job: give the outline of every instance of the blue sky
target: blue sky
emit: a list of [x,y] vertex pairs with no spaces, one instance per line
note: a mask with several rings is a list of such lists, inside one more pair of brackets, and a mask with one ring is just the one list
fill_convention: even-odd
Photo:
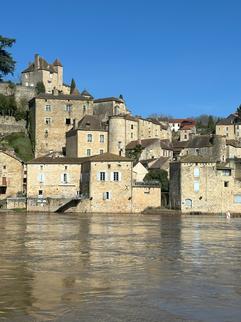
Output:
[[11,51],[17,63],[15,78],[17,78],[23,68],[33,59],[34,53],[38,53],[51,62],[58,56],[64,66],[64,74],[65,82],[69,82],[74,78],[80,90],[85,88],[96,97],[118,96],[122,94],[134,114],[146,116],[152,113],[165,114],[181,117],[197,115],[204,113],[224,116],[233,111],[241,102],[241,1],[191,0],[138,0],[115,0],[61,1],[51,0],[33,1],[16,0],[9,2],[3,1],[0,5],[0,32],[3,36],[16,38],[16,44]]

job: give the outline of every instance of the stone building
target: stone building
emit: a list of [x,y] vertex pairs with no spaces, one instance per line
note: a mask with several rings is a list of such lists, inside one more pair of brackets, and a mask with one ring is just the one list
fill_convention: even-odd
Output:
[[171,163],[170,170],[170,191],[169,195],[171,208],[175,209],[179,209],[183,212],[211,213],[236,212],[241,212],[241,177],[240,172],[241,164],[241,160],[231,160],[226,163],[216,163],[216,161],[208,157],[198,156],[192,156],[188,155],[183,157],[178,161]]
[[106,123],[101,122],[96,116],[86,115],[79,122],[79,123],[66,133],[66,157],[81,157],[95,155],[99,154],[106,153],[108,149],[108,134],[107,127]]
[[188,141],[190,140],[192,136],[196,135],[196,127],[194,122],[186,123],[188,122],[183,122],[181,125],[179,132],[180,134],[180,141]]
[[13,197],[23,193],[24,177],[24,170],[23,161],[18,158],[14,155],[6,151],[1,150],[0,153],[0,200],[5,199],[9,197]]
[[217,122],[216,127],[216,134],[222,136],[226,137],[229,140],[240,140],[241,136],[241,119],[236,112],[232,114],[231,113],[228,117]]
[[26,69],[22,71],[21,80],[21,85],[28,87],[36,87],[38,82],[43,82],[45,87],[46,93],[52,93],[54,89],[64,94],[70,94],[70,86],[63,84],[63,67],[60,61],[57,59],[51,64],[37,54],[35,54],[34,62],[30,63]]
[[[86,158],[68,158],[54,153],[48,155],[36,158],[27,163],[27,172],[28,176],[27,185],[27,210],[30,211],[40,210],[45,211],[53,211],[58,209],[62,205],[73,199],[78,198],[80,193],[80,185],[81,165]],[[51,203],[47,203],[49,198],[51,199]]]
[[134,185],[132,179],[132,160],[124,157],[109,153],[103,154],[91,157],[82,164],[82,182],[81,191],[83,198],[77,207],[77,211],[82,212],[124,213],[141,212],[149,207],[160,207],[161,203],[161,193],[160,186],[152,185]]
[[169,119],[169,124],[171,131],[176,132],[178,132],[181,128],[182,127],[186,125],[194,125],[195,127],[195,120],[188,118],[184,118],[186,119]]
[[109,152],[122,155],[125,155],[125,148],[130,142],[140,140],[159,139],[169,138],[169,132],[168,128],[158,121],[153,119],[146,119],[138,117],[134,117],[130,115],[117,115],[109,118]]
[[148,171],[146,167],[140,162],[137,162],[133,167],[133,183],[138,182],[143,182],[145,177],[148,173]]
[[218,135],[196,135],[191,138],[188,142],[185,148],[181,151],[181,155],[194,155],[206,156],[212,158],[217,161],[224,162],[226,161],[227,154],[226,147],[226,138]]
[[93,101],[90,97],[79,95],[68,95],[40,94],[29,102],[30,114],[30,122],[31,126],[30,131],[32,141],[34,145],[35,157],[42,156],[52,151],[65,151],[66,139],[65,135],[73,126],[74,120],[78,121],[82,119],[85,114],[93,114]]
[[114,97],[110,97],[97,99],[94,100],[94,115],[98,116],[99,119],[103,121],[107,121],[110,116],[117,115],[126,115],[130,114],[125,104],[125,102],[121,94],[119,98]]

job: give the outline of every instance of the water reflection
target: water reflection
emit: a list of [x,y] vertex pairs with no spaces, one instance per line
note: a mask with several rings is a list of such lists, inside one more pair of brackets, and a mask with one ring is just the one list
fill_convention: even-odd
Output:
[[149,216],[104,216],[25,214],[1,214],[0,227],[0,317],[12,321],[35,320],[88,321],[184,321],[239,321],[241,314],[240,253],[241,245],[241,219],[233,219],[229,222],[220,217],[193,217]]

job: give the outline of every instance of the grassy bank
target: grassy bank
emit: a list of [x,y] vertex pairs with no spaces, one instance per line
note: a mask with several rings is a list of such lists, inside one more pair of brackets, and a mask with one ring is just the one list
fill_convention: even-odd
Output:
[[8,135],[3,138],[2,139],[0,143],[3,148],[10,148],[14,149],[15,152],[18,157],[24,161],[28,161],[32,159],[33,159],[33,154],[31,142],[28,136],[24,133],[13,133],[9,135]]

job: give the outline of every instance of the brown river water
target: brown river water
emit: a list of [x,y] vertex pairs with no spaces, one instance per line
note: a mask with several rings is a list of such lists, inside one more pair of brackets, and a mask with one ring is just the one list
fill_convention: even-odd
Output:
[[232,218],[228,220],[223,217],[197,216],[185,217],[162,215],[93,215],[89,216],[73,214],[10,214],[0,213],[0,321],[7,321],[125,321],[189,321],[241,321],[241,218]]

